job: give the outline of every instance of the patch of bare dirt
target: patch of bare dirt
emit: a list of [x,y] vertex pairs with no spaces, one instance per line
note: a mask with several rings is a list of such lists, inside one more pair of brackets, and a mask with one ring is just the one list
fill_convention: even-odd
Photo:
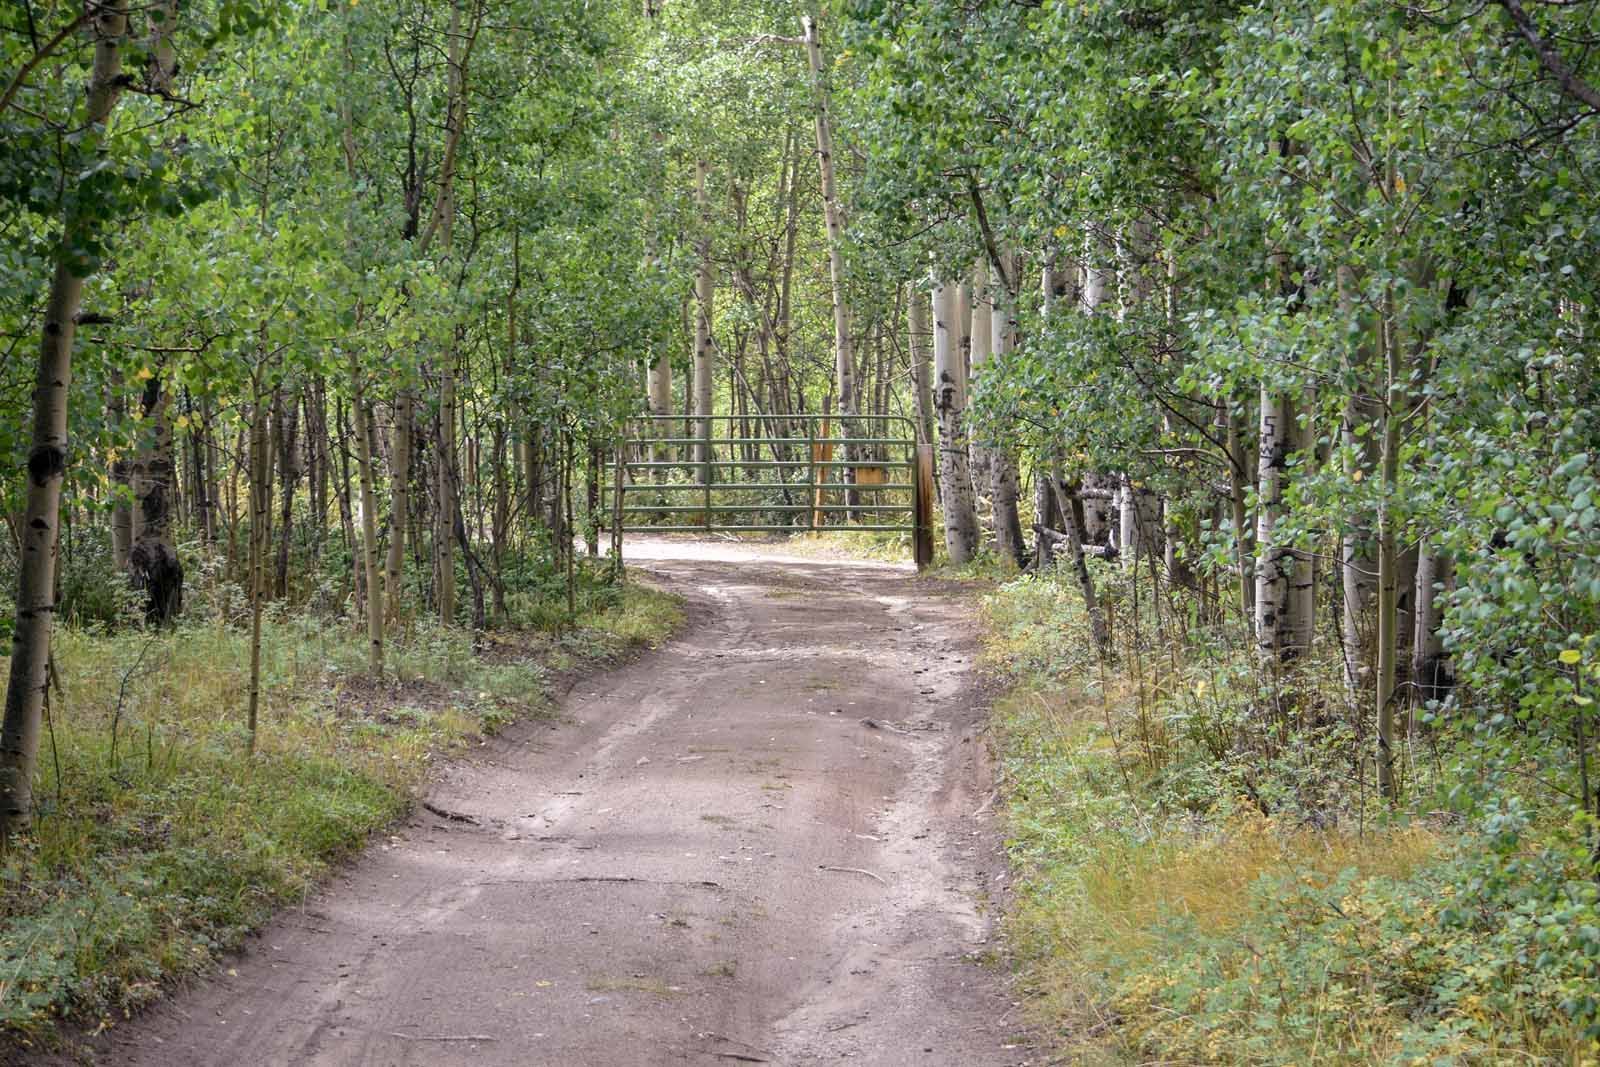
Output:
[[131,1067],[296,1065],[474,1067],[839,1062],[995,1067],[1035,1063],[997,957],[994,918],[1008,882],[993,808],[974,620],[964,598],[894,566],[784,558],[773,547],[674,542],[627,546],[631,558],[689,602],[683,636],[608,673],[576,681],[555,721],[524,721],[444,770],[417,815],[301,908],[284,914],[211,979],[83,1047],[83,1062]]

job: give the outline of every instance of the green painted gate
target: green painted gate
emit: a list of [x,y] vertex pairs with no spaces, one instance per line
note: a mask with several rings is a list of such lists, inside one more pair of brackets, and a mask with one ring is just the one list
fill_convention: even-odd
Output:
[[[830,419],[821,415],[774,418],[640,416],[630,420],[615,459],[605,504],[615,529],[625,532],[695,533],[735,532],[829,533],[855,530],[909,533],[919,569],[932,560],[932,449],[916,440],[914,421],[900,416],[875,415],[851,418],[859,437],[830,436]],[[741,423],[782,427],[782,435],[755,437],[737,435]],[[843,459],[847,445],[856,458]]]

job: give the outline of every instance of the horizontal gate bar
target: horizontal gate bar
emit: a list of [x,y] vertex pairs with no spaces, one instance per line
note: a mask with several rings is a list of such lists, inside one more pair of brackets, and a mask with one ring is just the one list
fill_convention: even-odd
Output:
[[[848,483],[834,482],[800,482],[759,483],[713,482],[711,487],[714,491],[797,490],[821,490],[829,492],[852,490],[860,492],[879,491],[908,491],[914,489],[913,483],[876,483],[852,485]],[[706,485],[697,483],[672,483],[630,482],[623,485],[623,493],[640,493],[654,490],[675,492],[688,491],[703,492]],[[611,487],[605,486],[608,495]]]
[[745,513],[776,512],[801,513],[809,511],[824,512],[911,513],[911,505],[831,505],[815,506],[807,504],[785,505],[781,504],[763,505],[713,505],[708,508],[702,505],[628,505],[620,509],[624,514],[687,513]]
[[911,418],[903,415],[885,414],[864,414],[841,416],[836,414],[802,413],[753,417],[737,415],[713,415],[703,416],[685,413],[681,414],[637,414],[628,417],[629,421],[646,422],[691,422],[788,421],[792,422],[819,421],[871,422],[896,421],[912,424]]
[[914,526],[879,524],[853,524],[812,528],[808,524],[785,525],[765,525],[698,524],[694,525],[625,525],[621,528],[623,533],[640,533],[771,532],[794,533],[819,532],[914,532]]
[[915,440],[904,438],[799,438],[793,437],[771,438],[724,438],[671,437],[667,438],[633,438],[631,443],[642,447],[657,445],[742,445],[746,444],[831,445],[895,445],[909,447],[915,444]]
[[[620,509],[625,513],[703,513],[707,512],[740,513],[775,511],[784,512],[801,512],[812,510],[810,505],[803,504],[787,505],[781,504],[759,505],[721,505],[713,504],[709,508],[700,504],[690,505],[627,505]],[[896,510],[907,510],[903,507]]]

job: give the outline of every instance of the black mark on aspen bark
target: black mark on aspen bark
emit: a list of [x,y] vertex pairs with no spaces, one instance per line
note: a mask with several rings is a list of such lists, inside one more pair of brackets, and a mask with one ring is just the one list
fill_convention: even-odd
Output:
[[56,445],[44,445],[33,448],[30,452],[27,465],[30,477],[35,485],[42,486],[51,478],[63,476],[66,465],[66,457],[65,450]]

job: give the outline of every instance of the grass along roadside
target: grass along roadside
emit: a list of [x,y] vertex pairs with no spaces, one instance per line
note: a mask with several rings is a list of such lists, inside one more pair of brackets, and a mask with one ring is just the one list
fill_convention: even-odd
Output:
[[[1118,666],[1100,670],[1072,590],[1047,579],[1012,581],[984,599],[983,614],[989,661],[1011,684],[993,713],[1017,893],[1006,931],[1037,1021],[1066,1062],[1269,1064],[1595,1064],[1599,1050],[1594,1011],[1600,945],[1595,890],[1558,826],[1506,807],[1482,824],[1429,810],[1438,794],[1417,781],[1413,809],[1389,812],[1327,772],[1348,758],[1350,739],[1311,724],[1293,727],[1270,749],[1246,744],[1259,705],[1250,656],[1193,647],[1137,658],[1125,644]],[[1336,668],[1311,664],[1305,686],[1338,686]]]
[[41,749],[40,813],[34,830],[0,858],[0,1032],[25,1047],[47,1040],[64,1017],[95,1024],[148,1003],[170,980],[198,971],[283,905],[303,898],[329,868],[407,810],[436,760],[513,719],[546,712],[553,677],[665,638],[682,620],[677,598],[632,581],[581,606],[575,625],[558,633],[534,630],[494,632],[476,654],[468,632],[420,622],[388,644],[389,677],[380,683],[366,677],[364,637],[344,622],[278,614],[263,629],[264,698],[256,758],[244,757],[243,705],[249,642],[239,628],[203,623],[162,632],[127,631],[111,635],[65,629],[56,640],[61,688],[51,694],[49,727]]

